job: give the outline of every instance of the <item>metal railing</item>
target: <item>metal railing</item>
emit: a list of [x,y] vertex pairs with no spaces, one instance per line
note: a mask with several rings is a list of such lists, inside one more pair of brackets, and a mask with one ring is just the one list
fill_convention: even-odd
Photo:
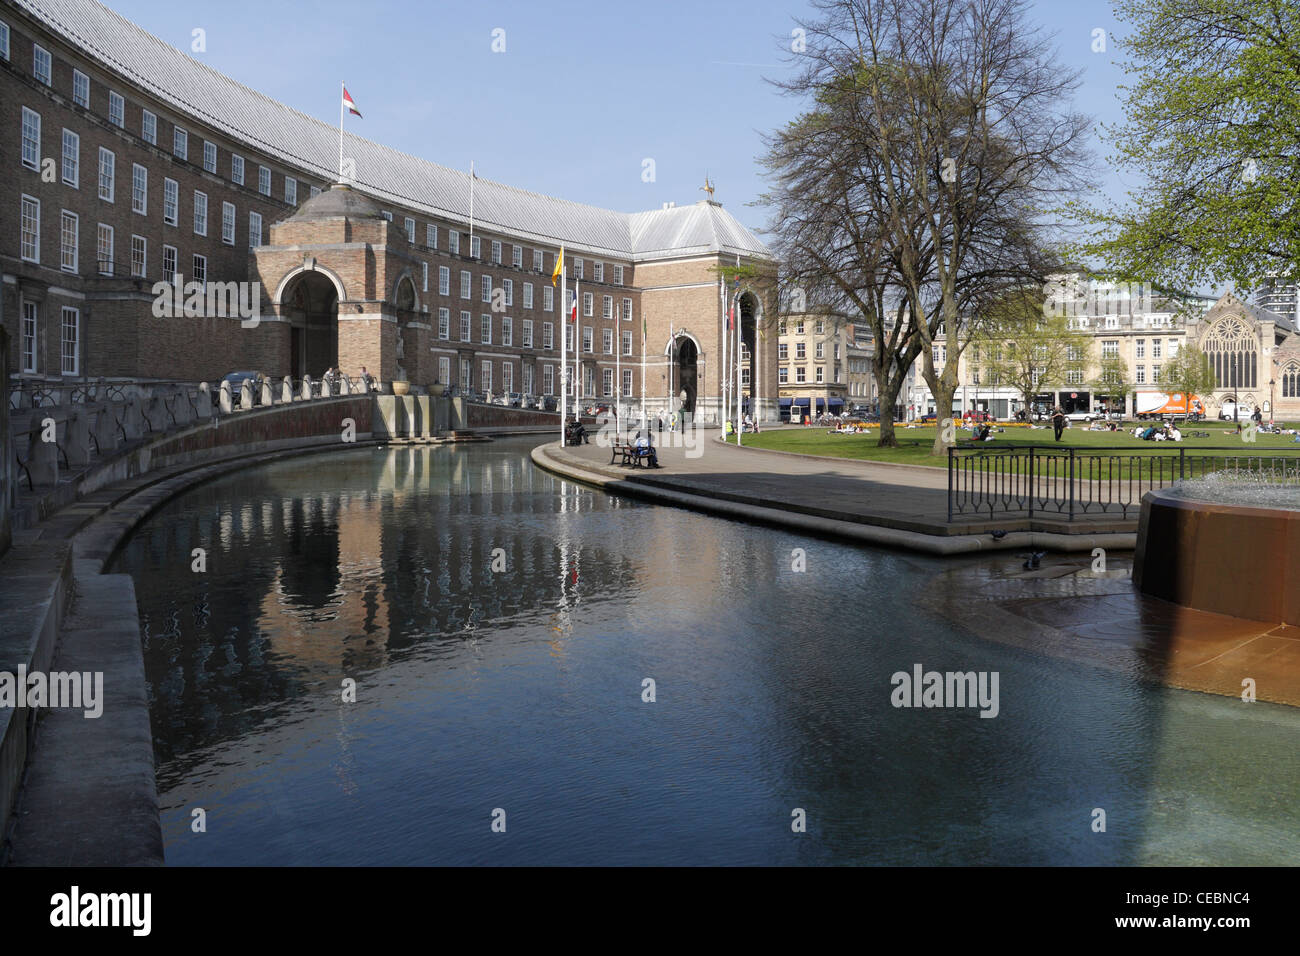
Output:
[[1073,521],[1076,517],[1105,515],[1126,519],[1138,511],[1145,492],[1170,486],[1178,481],[1226,472],[1236,475],[1248,475],[1280,484],[1300,484],[1300,445],[1293,449],[1283,447],[1246,451],[1239,446],[1184,446],[1135,449],[1131,446],[1064,447],[1051,445],[1026,445],[1000,448],[948,448],[948,521],[964,516],[1050,516]]

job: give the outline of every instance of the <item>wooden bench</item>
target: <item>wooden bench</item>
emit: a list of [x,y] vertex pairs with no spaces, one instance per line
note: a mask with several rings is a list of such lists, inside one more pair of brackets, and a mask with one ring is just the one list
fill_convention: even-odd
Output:
[[620,466],[628,466],[637,467],[643,465],[650,467],[652,457],[657,460],[657,455],[652,448],[648,454],[641,454],[639,449],[634,444],[624,443],[613,443],[611,447],[611,466],[618,457]]
[[624,466],[631,464],[635,464],[635,459],[638,457],[636,447],[627,443],[620,443],[616,442],[611,444],[611,459],[610,464],[613,465],[616,458],[620,458],[619,465]]

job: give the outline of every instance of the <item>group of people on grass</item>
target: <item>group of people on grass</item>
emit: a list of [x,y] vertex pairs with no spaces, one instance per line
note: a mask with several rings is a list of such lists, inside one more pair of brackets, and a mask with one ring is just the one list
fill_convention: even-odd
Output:
[[1131,434],[1136,438],[1148,441],[1182,441],[1183,437],[1179,428],[1173,423],[1167,422],[1160,425],[1155,425],[1146,427],[1136,426]]

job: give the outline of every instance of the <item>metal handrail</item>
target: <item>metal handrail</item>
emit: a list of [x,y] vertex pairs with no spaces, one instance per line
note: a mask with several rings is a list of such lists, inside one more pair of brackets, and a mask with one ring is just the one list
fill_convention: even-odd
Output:
[[1300,484],[1300,446],[1245,450],[1238,446],[1205,446],[1169,448],[1136,448],[1129,446],[1064,447],[1057,445],[1021,445],[996,448],[948,448],[948,519],[969,514],[1020,514],[1053,513],[1071,522],[1081,514],[1118,514],[1127,519],[1129,512],[1138,508],[1144,492],[1219,471],[1264,475],[1275,481]]

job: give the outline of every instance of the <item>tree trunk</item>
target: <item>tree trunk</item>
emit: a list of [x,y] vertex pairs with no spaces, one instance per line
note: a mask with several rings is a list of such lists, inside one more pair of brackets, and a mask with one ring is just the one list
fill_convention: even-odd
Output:
[[946,421],[950,427],[954,425],[952,418],[952,404],[957,388],[956,380],[949,381],[946,376],[940,376],[931,391],[935,399],[937,433],[931,451],[931,456],[947,456],[947,450],[951,443],[944,440],[946,434],[951,434],[950,428],[945,426]]
[[[892,383],[887,365],[878,359],[873,360],[874,376],[879,385],[878,402],[880,421],[878,447],[898,448],[898,444],[894,427],[894,415],[897,404],[897,397],[905,381],[904,376],[898,375]],[[877,332],[883,337],[883,328]]]
[[880,408],[880,432],[878,442],[878,447],[898,448],[898,442],[895,434],[894,421],[894,403],[890,403],[887,407],[882,400]]

